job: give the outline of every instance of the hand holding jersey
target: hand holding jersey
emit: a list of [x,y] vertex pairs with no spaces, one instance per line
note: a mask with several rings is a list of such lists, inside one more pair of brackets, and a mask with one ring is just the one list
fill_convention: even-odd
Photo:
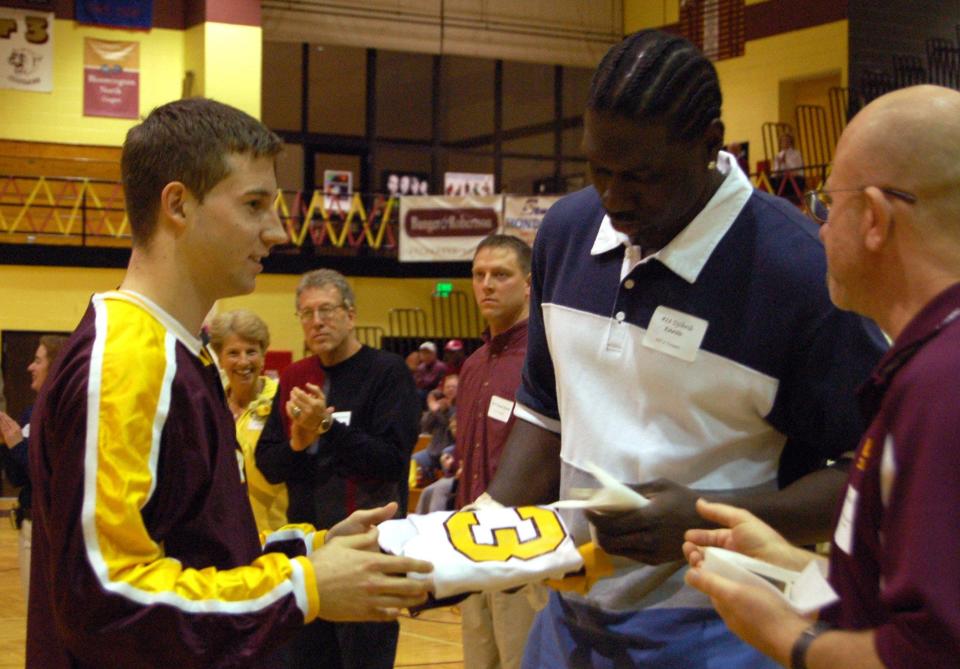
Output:
[[428,588],[426,581],[401,577],[396,574],[428,574],[432,569],[431,563],[415,559],[381,554],[379,550],[377,525],[396,514],[397,504],[392,502],[382,507],[355,512],[329,530],[324,545],[309,556],[315,570],[320,607],[320,618],[336,621],[357,621],[392,620],[398,616],[401,609],[423,604],[427,596]]

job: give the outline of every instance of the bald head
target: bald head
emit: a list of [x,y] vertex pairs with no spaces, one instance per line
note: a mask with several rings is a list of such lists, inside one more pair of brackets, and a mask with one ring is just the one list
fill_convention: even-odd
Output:
[[952,211],[960,234],[960,165],[960,92],[938,86],[922,85],[898,90],[877,98],[856,115],[843,134],[837,148],[837,161],[843,160],[851,173],[857,175],[863,184],[891,187],[915,193],[919,197],[918,207],[942,216]]

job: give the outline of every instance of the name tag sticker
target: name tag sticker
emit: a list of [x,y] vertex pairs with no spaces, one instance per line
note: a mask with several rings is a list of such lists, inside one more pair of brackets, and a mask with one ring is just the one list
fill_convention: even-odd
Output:
[[689,362],[694,362],[708,326],[707,321],[664,306],[659,306],[654,312],[642,341],[644,346]]
[[849,555],[852,551],[853,537],[853,529],[855,518],[857,499],[858,501],[858,492],[853,486],[848,485],[846,494],[842,509],[837,525],[834,536],[834,541],[839,548]]
[[501,422],[507,422],[512,414],[514,406],[514,402],[498,396],[494,394],[491,398],[487,415],[492,418]]
[[333,413],[331,415],[334,420],[346,426],[350,425],[352,413],[351,411],[339,411]]

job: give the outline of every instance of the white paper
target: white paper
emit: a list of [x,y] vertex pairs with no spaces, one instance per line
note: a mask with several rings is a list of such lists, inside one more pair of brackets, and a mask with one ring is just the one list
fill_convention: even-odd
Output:
[[704,551],[703,569],[730,579],[739,583],[761,587],[780,596],[794,611],[801,615],[807,615],[837,601],[838,596],[827,581],[820,565],[820,560],[813,559],[801,572],[785,569],[736,552],[716,547],[707,547]]
[[557,501],[548,506],[558,509],[586,509],[600,511],[625,511],[639,508],[650,504],[650,500],[621,482],[594,463],[590,462],[585,465],[585,470],[594,476],[602,486],[595,490],[585,499],[570,499]]

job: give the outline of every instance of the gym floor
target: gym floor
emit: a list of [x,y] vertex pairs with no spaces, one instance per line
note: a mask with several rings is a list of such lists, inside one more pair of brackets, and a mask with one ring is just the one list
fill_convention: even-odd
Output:
[[[401,630],[395,667],[407,669],[463,669],[459,611],[454,608],[444,608],[426,612],[415,619],[405,616],[400,619]],[[17,532],[8,520],[7,504],[0,504],[0,669],[22,669],[24,665],[24,655],[26,620],[26,605],[21,588],[17,562]]]

